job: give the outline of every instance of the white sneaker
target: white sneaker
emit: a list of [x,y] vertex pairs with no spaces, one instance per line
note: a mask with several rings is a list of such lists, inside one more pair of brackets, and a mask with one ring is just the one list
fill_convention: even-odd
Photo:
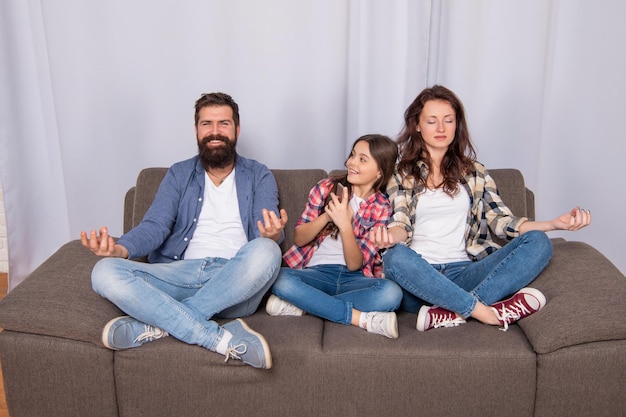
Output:
[[368,332],[382,335],[393,339],[398,338],[397,318],[395,312],[366,312],[366,324]]
[[303,310],[299,308],[294,305],[287,302],[272,294],[268,299],[266,305],[266,311],[269,315],[274,316],[301,316],[306,314]]

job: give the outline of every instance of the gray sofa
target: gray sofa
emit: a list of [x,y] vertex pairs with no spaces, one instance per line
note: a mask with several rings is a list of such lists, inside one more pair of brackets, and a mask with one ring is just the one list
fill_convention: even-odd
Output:
[[[508,332],[472,321],[456,328],[417,332],[414,314],[398,313],[400,339],[393,340],[312,317],[269,317],[262,308],[245,321],[268,338],[275,362],[272,370],[258,370],[199,348],[168,337],[129,351],[110,351],[100,343],[103,325],[122,312],[90,290],[90,272],[97,259],[76,240],[64,245],[0,302],[0,354],[10,417],[269,416],[537,416],[626,416],[626,278],[601,253],[585,243],[554,239],[554,259],[533,285],[545,293],[548,303],[544,309],[512,326]],[[282,204],[290,217],[283,249],[292,241],[294,224],[303,209],[310,187],[328,174],[322,170],[274,170]],[[165,171],[164,167],[143,170],[125,200],[124,230],[138,223],[150,203]],[[519,215],[534,217],[534,194],[526,188],[519,170],[491,170],[506,203]]]

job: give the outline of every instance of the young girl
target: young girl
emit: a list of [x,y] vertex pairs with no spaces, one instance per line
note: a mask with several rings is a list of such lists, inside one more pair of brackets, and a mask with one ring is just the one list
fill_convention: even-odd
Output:
[[[514,216],[501,199],[494,181],[484,166],[475,160],[475,152],[470,140],[462,103],[450,89],[436,85],[421,92],[405,112],[405,127],[399,138],[400,160],[387,190],[395,212],[387,230],[376,231],[376,243],[380,248],[388,247],[384,255],[385,276],[399,284],[406,292],[401,308],[418,313],[416,326],[419,331],[462,324],[469,316],[489,325],[499,325],[506,331],[508,325],[541,309],[546,302],[544,295],[537,289],[525,287],[533,281],[550,261],[552,254],[551,242],[544,232],[552,230],[577,230],[591,223],[590,211],[576,208],[550,221],[536,221]],[[491,233],[509,241],[502,249],[490,239]]]
[[393,172],[398,153],[397,146],[390,138],[380,135],[365,135],[356,140],[346,162],[347,174],[339,178],[328,178],[321,181],[310,191],[308,202],[303,213],[296,225],[293,245],[283,256],[289,268],[282,267],[265,309],[271,316],[311,314],[334,322],[361,327],[372,333],[380,334],[390,338],[398,338],[397,322],[394,310],[399,307],[402,297],[402,289],[392,281],[380,277],[382,272],[379,249],[369,238],[370,231],[386,226],[391,214],[391,208],[388,200],[382,192]]

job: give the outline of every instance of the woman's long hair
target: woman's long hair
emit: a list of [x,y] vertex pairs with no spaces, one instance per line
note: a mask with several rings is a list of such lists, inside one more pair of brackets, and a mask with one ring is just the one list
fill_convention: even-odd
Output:
[[[398,158],[398,146],[392,139],[387,136],[378,134],[369,134],[360,137],[352,144],[352,152],[358,142],[364,141],[368,143],[371,156],[376,162],[381,173],[381,175],[373,185],[374,192],[379,191],[384,192],[387,184],[393,173],[395,168],[395,164]],[[352,195],[352,185],[347,180],[347,173],[333,178],[334,183],[331,192],[337,194],[337,188],[339,183],[348,188],[348,195]],[[317,236],[330,234],[336,240],[339,231],[336,225],[331,221],[320,232]],[[328,205],[331,199],[330,191],[324,202],[324,208]],[[347,168],[348,157],[344,163]]]
[[417,131],[420,116],[425,104],[429,101],[436,100],[441,100],[450,104],[455,111],[456,121],[456,129],[455,136],[446,153],[441,164],[441,172],[444,179],[441,187],[449,195],[454,196],[458,191],[458,182],[463,180],[464,175],[473,170],[473,163],[476,159],[476,153],[471,141],[468,129],[463,105],[459,98],[449,89],[438,84],[423,90],[409,106],[404,113],[405,125],[397,140],[400,151],[400,159],[398,163],[398,172],[404,177],[415,177],[416,185],[426,187],[427,176],[421,171],[418,163],[419,159],[427,165],[429,173],[432,169],[432,163],[430,154],[420,132]]

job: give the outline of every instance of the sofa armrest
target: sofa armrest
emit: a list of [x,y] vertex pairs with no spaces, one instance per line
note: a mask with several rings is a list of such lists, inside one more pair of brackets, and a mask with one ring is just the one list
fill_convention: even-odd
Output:
[[543,309],[518,323],[537,353],[545,354],[565,347],[599,341],[626,339],[626,321],[622,319],[626,314],[626,277],[601,253],[586,243],[561,240],[553,240],[554,255],[549,265],[531,285],[542,291],[547,299],[547,304]]
[[117,307],[93,291],[91,285],[91,272],[95,264],[100,258],[81,245],[80,240],[73,240],[63,246],[45,261],[0,302],[0,327],[12,331],[58,337],[92,343],[103,347],[101,340],[102,330],[107,322],[113,318],[123,314]]
[[126,233],[131,230],[133,226],[132,223],[132,218],[134,206],[135,192],[135,188],[134,186],[129,189],[125,195],[124,203],[123,222],[123,233]]

